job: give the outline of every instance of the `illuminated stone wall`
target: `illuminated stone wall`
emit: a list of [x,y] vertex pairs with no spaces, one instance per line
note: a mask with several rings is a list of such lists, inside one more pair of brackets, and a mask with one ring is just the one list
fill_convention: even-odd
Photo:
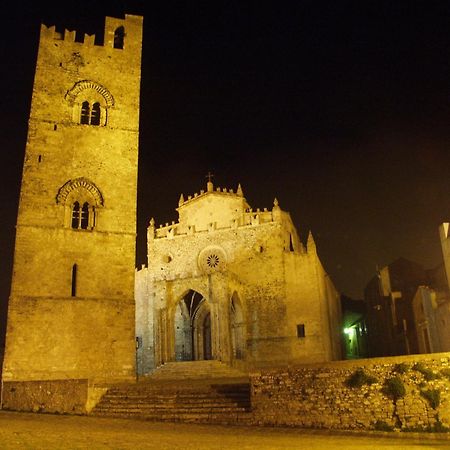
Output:
[[[339,336],[340,310],[338,293],[320,263],[313,238],[309,236],[306,247],[302,244],[288,213],[282,211],[276,199],[272,209],[252,210],[246,201],[240,186],[235,190],[215,188],[209,181],[206,189],[187,198],[181,197],[178,208],[179,222],[157,227],[152,219],[148,232],[148,295],[144,296],[137,292],[137,308],[144,310],[138,303],[146,301],[153,310],[146,320],[154,321],[155,351],[155,365],[174,360],[176,319],[181,299],[191,290],[197,292],[206,300],[205,305],[211,314],[211,335],[212,357],[242,367],[272,366],[294,361],[326,361],[340,358],[341,350]],[[304,326],[305,335],[300,337],[297,325]]]
[[[283,369],[264,370],[258,373],[251,373],[252,393],[252,424],[264,425],[294,426],[312,428],[370,430],[376,429],[384,431],[395,428],[402,431],[428,430],[440,431],[443,426],[450,430],[450,357],[448,353],[403,356],[296,366]],[[394,400],[391,390],[386,388],[386,381],[396,376],[404,390],[404,395]],[[366,376],[372,377],[371,384],[365,383],[359,386],[350,387],[347,383],[359,368]],[[427,393],[434,392],[434,403],[427,399]]]
[[40,40],[35,75],[18,215],[12,284],[9,305],[3,379],[8,381],[87,378],[91,381],[104,381],[128,379],[134,376],[135,358],[134,317],[134,279],[140,76],[142,33],[142,17],[126,15],[125,19],[105,18],[105,45],[94,45],[94,36],[84,36],[84,43],[75,42],[75,32],[57,33],[54,27],[41,26]]

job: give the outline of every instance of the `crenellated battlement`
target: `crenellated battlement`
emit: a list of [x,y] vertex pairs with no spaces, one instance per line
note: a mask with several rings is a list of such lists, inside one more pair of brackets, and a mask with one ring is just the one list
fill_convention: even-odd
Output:
[[50,41],[61,41],[69,43],[74,43],[83,46],[91,47],[95,46],[102,47],[108,47],[122,50],[126,48],[125,41],[125,37],[128,33],[128,28],[136,24],[142,27],[142,22],[143,18],[140,16],[130,15],[126,14],[124,19],[109,17],[105,17],[104,33],[103,38],[100,42],[96,40],[96,34],[89,34],[85,33],[82,35],[75,30],[65,29],[62,31],[56,31],[56,25],[47,26],[41,23],[41,42]]
[[186,225],[179,222],[172,221],[171,223],[160,224],[157,228],[153,219],[150,222],[148,229],[149,238],[154,239],[174,238],[176,236],[186,236],[193,235],[197,233],[205,233],[222,230],[228,230],[256,226],[269,223],[279,222],[281,217],[275,210],[275,214],[266,208],[261,211],[258,207],[255,212],[251,208],[243,214],[241,220],[237,219],[231,220],[229,226],[222,226],[218,227],[216,222],[211,222],[206,229],[197,230],[194,225]]

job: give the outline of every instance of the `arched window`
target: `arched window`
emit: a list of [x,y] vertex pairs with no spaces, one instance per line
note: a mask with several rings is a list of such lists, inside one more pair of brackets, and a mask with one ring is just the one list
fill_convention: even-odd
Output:
[[89,101],[84,101],[81,107],[80,122],[81,124],[94,125],[98,126],[101,122],[101,108],[99,102],[95,102],[91,107]]
[[81,207],[80,204],[77,200],[72,207],[72,216],[71,227],[74,229],[83,229],[85,230],[93,227],[94,225],[92,220],[90,220],[91,212],[93,213],[93,209],[88,202],[84,202]]
[[100,125],[100,103],[97,102],[93,104],[92,108],[90,124],[93,125]]
[[82,207],[80,220],[80,224],[79,228],[83,229],[87,229],[89,225],[89,204],[86,202],[85,202]]
[[81,112],[80,123],[83,124],[89,124],[90,122],[90,106],[88,101],[84,101],[82,104],[81,108]]
[[73,204],[72,209],[72,214],[71,227],[76,229],[80,228],[78,227],[80,220],[80,205],[78,201],[77,201]]
[[119,49],[123,49],[124,45],[124,43],[125,31],[123,26],[119,26],[115,31],[114,36],[114,48]]
[[89,180],[85,178],[78,178],[67,182],[60,188],[56,197],[56,202],[64,206],[64,223],[65,227],[75,230],[93,230],[97,225],[97,218],[96,216],[103,205],[103,196],[97,187]]
[[107,88],[91,80],[81,80],[73,85],[73,87],[67,91],[65,97],[72,109],[73,113],[72,117],[74,122],[85,125],[106,126],[108,117],[108,110],[114,107],[114,98]]

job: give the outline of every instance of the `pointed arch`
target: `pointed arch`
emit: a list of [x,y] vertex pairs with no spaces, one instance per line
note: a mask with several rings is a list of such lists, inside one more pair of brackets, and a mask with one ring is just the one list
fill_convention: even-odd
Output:
[[175,361],[212,359],[211,336],[211,325],[210,308],[205,298],[198,292],[194,290],[189,290],[178,302],[174,312],[175,356]]

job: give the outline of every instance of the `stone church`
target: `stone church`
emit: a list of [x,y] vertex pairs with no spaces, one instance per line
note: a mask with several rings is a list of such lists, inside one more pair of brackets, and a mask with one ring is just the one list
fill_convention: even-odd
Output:
[[48,392],[79,392],[96,384],[135,380],[137,359],[141,375],[168,361],[217,359],[243,369],[296,362],[339,359],[339,297],[319,260],[311,234],[304,247],[287,212],[282,211],[276,200],[271,210],[251,210],[241,189],[215,189],[211,180],[199,194],[179,199],[179,222],[157,227],[152,219],[148,231],[148,267],[135,271],[136,213],[142,36],[143,17],[127,15],[123,18],[105,17],[104,43],[95,42],[95,36],[80,36],[74,31],[57,32],[55,27],[41,26],[21,186],[3,368],[3,394],[17,397],[32,385],[45,397],[40,384],[46,379]]
[[340,338],[340,304],[339,295],[320,263],[311,232],[304,247],[288,213],[281,209],[276,198],[271,210],[252,209],[245,198],[241,186],[236,189],[214,188],[211,179],[207,184],[206,189],[185,198],[181,195],[177,209],[179,222],[156,227],[153,218],[148,228],[148,266],[136,272],[136,331],[139,344],[138,355],[138,370],[141,375],[168,361],[217,359],[242,369],[285,365],[289,363],[319,362],[339,359],[341,355]]

